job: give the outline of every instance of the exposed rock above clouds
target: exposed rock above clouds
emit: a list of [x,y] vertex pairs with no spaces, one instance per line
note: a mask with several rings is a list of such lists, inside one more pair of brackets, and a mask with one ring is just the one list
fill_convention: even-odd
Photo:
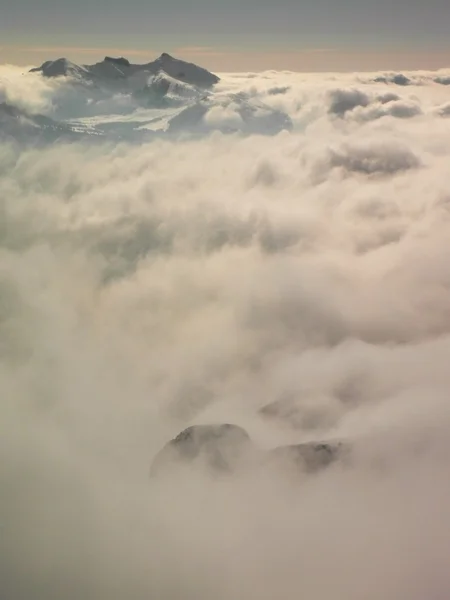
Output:
[[152,477],[173,466],[188,465],[194,462],[199,462],[216,471],[229,471],[236,467],[238,463],[252,448],[252,443],[246,431],[237,425],[227,424],[211,424],[207,425],[197,425],[189,427],[178,434],[174,439],[169,441],[153,460],[150,473]]
[[193,85],[206,88],[210,87],[219,82],[219,77],[205,69],[194,64],[173,57],[164,52],[160,57],[153,61],[145,64],[133,64],[123,57],[115,58],[106,56],[103,61],[90,65],[78,65],[65,58],[45,62],[39,67],[31,69],[31,72],[38,72],[47,77],[69,76],[88,81],[103,83],[110,81],[127,80],[138,75],[150,76],[164,73],[174,79]]
[[216,86],[220,80],[218,76],[199,66],[163,53],[154,61],[144,64],[133,64],[124,57],[115,58],[107,56],[101,61],[91,65],[78,65],[65,58],[44,62],[41,66],[31,69],[32,76],[42,75],[42,83],[52,87],[52,104],[48,114],[55,122],[63,124],[66,129],[81,135],[140,142],[156,136],[203,135],[211,132],[274,135],[284,130],[292,130],[293,124],[288,115],[278,107],[262,101],[247,91],[225,91],[222,86]]
[[189,467],[195,464],[208,468],[217,473],[234,471],[239,468],[265,466],[281,469],[292,467],[305,474],[311,474],[319,472],[338,460],[344,457],[344,449],[349,450],[343,444],[336,442],[321,443],[317,442],[310,442],[277,447],[267,451],[257,447],[253,442],[247,432],[239,426],[230,424],[206,424],[191,426],[181,432],[166,444],[153,460],[150,471],[151,477],[170,472],[172,468]]

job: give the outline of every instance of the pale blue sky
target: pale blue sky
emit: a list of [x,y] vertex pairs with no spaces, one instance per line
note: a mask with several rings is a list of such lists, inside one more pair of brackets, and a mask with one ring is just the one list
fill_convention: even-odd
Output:
[[[1,62],[37,63],[42,59],[65,55],[74,60],[94,60],[108,50],[122,51],[132,58],[148,53],[149,58],[163,51],[177,51],[190,59],[200,56],[210,67],[231,68],[240,66],[239,55],[244,50],[258,62],[258,56],[269,57],[272,64],[278,54],[281,63],[287,54],[301,58],[302,53],[326,49],[335,50],[345,63],[349,55],[361,61],[367,53],[370,68],[374,55],[384,56],[384,62],[403,56],[403,61],[418,56],[426,62],[428,57],[438,57],[441,62],[450,56],[448,29],[450,24],[450,0],[275,0],[162,0],[157,3],[139,0],[0,0],[0,28]],[[324,54],[318,53],[314,61],[321,64]],[[270,63],[269,68],[278,68]]]

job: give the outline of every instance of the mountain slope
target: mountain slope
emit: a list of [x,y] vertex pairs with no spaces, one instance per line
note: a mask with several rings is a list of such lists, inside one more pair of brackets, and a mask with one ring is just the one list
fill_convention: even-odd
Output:
[[38,139],[48,141],[53,141],[63,136],[75,134],[77,133],[66,125],[56,122],[49,118],[42,115],[31,115],[20,109],[7,103],[3,102],[0,105],[0,139],[11,139],[19,141],[35,140]]
[[219,77],[205,69],[194,64],[173,57],[166,52],[154,61],[144,64],[133,64],[123,57],[117,58],[105,57],[103,61],[90,65],[77,65],[65,58],[45,62],[39,67],[34,68],[30,71],[40,73],[46,77],[57,77],[64,76],[73,77],[77,79],[99,83],[126,81],[130,79],[136,79],[136,75],[142,75],[144,79],[161,73],[165,73],[172,78],[189,84],[204,88],[208,88],[219,82]]

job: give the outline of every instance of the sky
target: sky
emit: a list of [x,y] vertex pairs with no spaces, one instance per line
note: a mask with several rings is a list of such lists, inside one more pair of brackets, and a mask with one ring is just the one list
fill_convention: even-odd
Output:
[[33,64],[63,55],[77,62],[93,62],[107,54],[124,54],[136,61],[145,61],[164,51],[175,53],[188,60],[200,62],[209,68],[221,71],[274,69],[303,70],[369,70],[384,69],[441,68],[450,64],[450,43],[447,38],[447,30],[450,19],[450,3],[446,0],[377,0],[316,0],[312,1],[282,0],[275,2],[267,0],[167,0],[155,3],[144,0],[77,0],[17,0],[9,2],[1,8],[0,37],[0,63]]

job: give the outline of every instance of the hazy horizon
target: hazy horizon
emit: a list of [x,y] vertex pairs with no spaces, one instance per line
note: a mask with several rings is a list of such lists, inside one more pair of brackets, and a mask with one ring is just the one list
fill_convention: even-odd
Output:
[[65,56],[76,62],[92,62],[107,54],[127,55],[133,60],[146,59],[165,51],[217,71],[287,70],[302,71],[366,71],[388,69],[436,69],[450,66],[450,45],[447,35],[447,25],[450,19],[450,4],[442,0],[431,0],[425,5],[398,0],[394,3],[382,0],[376,4],[367,0],[317,0],[312,3],[300,5],[293,0],[281,0],[273,5],[255,0],[231,0],[225,5],[218,0],[195,0],[187,6],[180,0],[172,0],[156,5],[149,5],[140,0],[130,0],[126,2],[98,0],[93,4],[86,0],[75,4],[68,0],[61,0],[56,11],[52,0],[36,0],[30,5],[28,0],[17,0],[2,10],[0,62],[23,65]]
[[168,52],[180,59],[195,63],[215,72],[241,72],[274,70],[300,72],[367,72],[405,70],[403,71],[438,70],[450,67],[450,51],[421,54],[416,55],[406,52],[383,53],[375,52],[362,54],[355,51],[344,52],[323,48],[311,49],[295,52],[274,52],[270,53],[254,52],[239,53],[216,50],[209,48],[168,48],[163,46],[159,49],[139,50],[127,48],[106,47],[102,48],[82,48],[58,46],[20,49],[1,47],[2,64],[8,64],[26,67],[37,66],[47,60],[53,60],[63,57],[79,64],[90,64],[103,60],[104,56],[124,56],[132,62],[141,63],[153,60],[163,52]]

